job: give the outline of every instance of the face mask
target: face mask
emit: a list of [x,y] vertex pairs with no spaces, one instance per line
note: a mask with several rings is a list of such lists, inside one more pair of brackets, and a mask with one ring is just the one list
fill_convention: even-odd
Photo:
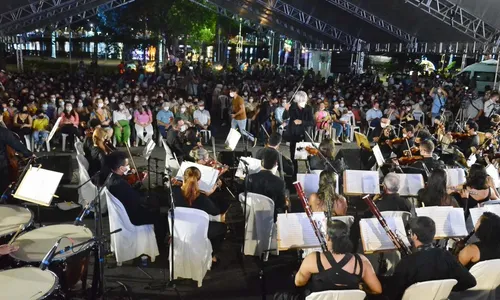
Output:
[[168,107],[164,107],[165,112],[166,111],[169,111],[169,107],[167,106]]
[[285,107],[287,103],[285,102],[283,102],[282,105],[282,107]]
[[80,93],[80,98],[83,99],[84,99],[86,95],[87,94],[83,93],[81,95]]
[[375,100],[375,96],[371,96],[371,99],[372,101]]
[[249,98],[248,102],[249,100],[249,103],[253,103],[254,99],[253,98]]
[[305,101],[304,103],[300,103],[297,105],[301,108],[305,108],[306,104]]
[[247,96],[248,94],[248,92],[244,92],[244,95]]
[[254,91],[257,92],[258,92],[258,88],[255,88]]
[[5,108],[4,106],[3,111],[6,112],[7,110],[6,106]]
[[126,165],[128,166],[124,166],[125,172],[124,170],[124,174],[127,174],[130,170],[130,166]]
[[48,108],[48,104],[43,104],[42,107],[42,109],[46,110]]
[[423,101],[419,101],[419,105],[423,105],[425,103]]
[[187,125],[182,125],[180,128],[180,132],[185,132],[187,129]]
[[104,102],[105,105],[108,105],[109,103],[108,99],[107,101],[106,99]]
[[335,104],[334,107],[335,108],[339,108],[339,104]]
[[340,107],[344,107],[346,105],[344,103],[340,103]]
[[181,108],[180,111],[182,113],[184,113],[186,110],[186,108]]
[[67,112],[70,112],[72,110],[72,106],[66,106],[65,108]]
[[363,96],[360,96],[359,99],[360,100],[362,101],[364,98]]
[[133,101],[136,102],[138,102],[139,101],[139,97],[134,97]]
[[203,111],[204,109],[203,105],[202,107],[201,105],[199,108],[200,111]]
[[99,108],[101,108],[105,105],[102,103],[98,103],[97,106]]
[[406,111],[410,111],[411,109],[412,108],[408,107],[407,106]]
[[64,104],[64,102],[59,102],[59,106],[63,106]]
[[116,99],[115,98],[111,98],[110,102],[111,100],[111,103],[115,103],[116,101]]
[[13,107],[14,105],[13,101],[12,103],[11,101],[9,104],[10,107]]
[[142,102],[142,106],[147,106],[147,102]]
[[229,96],[230,94],[230,97],[234,98],[235,97],[235,93],[234,92],[230,92]]
[[119,109],[122,110],[126,109],[125,108],[125,107],[122,103],[120,106],[119,104]]
[[406,135],[408,134],[404,133],[402,134],[403,138],[406,138],[408,136]]
[[83,106],[83,103],[81,102],[80,102],[76,105],[80,108],[84,107]]

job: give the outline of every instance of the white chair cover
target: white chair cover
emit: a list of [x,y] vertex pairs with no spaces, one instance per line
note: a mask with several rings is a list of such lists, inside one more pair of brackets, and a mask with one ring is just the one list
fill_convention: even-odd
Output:
[[365,299],[366,295],[367,294],[363,291],[359,290],[344,290],[340,291],[327,291],[317,292],[313,293],[306,297],[306,300],[361,300]]
[[153,225],[146,225],[136,226],[132,224],[124,207],[121,202],[117,199],[105,188],[106,201],[109,209],[109,218],[110,232],[120,228],[123,230],[119,232],[111,235],[111,249],[115,254],[116,260],[118,264],[131,260],[144,254],[150,256],[152,263],[159,254],[159,252]]
[[[90,177],[87,171],[88,167],[88,163],[86,159],[83,155],[77,154],[76,156],[79,168],[79,185],[83,184],[84,182],[88,182],[82,186],[78,190],[79,198],[78,203],[83,206],[87,205],[90,201],[94,200],[97,196],[98,191],[96,186],[91,182],[93,181],[88,181]],[[104,188],[101,192],[101,213],[107,213],[107,203],[105,200]]]
[[84,155],[85,155],[84,149],[83,147],[83,143],[79,141],[76,141],[74,144],[74,146],[76,150],[77,154]]
[[162,139],[162,143],[166,153],[165,164],[165,168],[171,170],[172,174],[176,175],[179,169],[180,169],[180,165],[175,154],[174,154],[166,143],[165,139]]
[[[248,192],[247,197],[246,226],[245,231],[245,243],[244,254],[259,257],[268,250],[277,249],[277,243],[274,220],[274,202],[269,198],[263,195]],[[239,199],[242,204],[243,210],[245,200],[244,193],[239,193]]]
[[174,252],[170,243],[169,265],[171,270],[172,264],[172,252],[174,253],[173,262],[174,260],[174,270],[173,279],[180,278],[187,278],[197,281],[198,287],[202,287],[202,281],[212,264],[212,247],[208,237],[209,215],[204,211],[192,208],[177,207],[174,212],[175,219],[174,224],[175,230],[172,230],[172,218],[169,211],[169,227],[174,236]]
[[476,264],[470,269],[470,273],[476,278],[477,284],[476,286],[460,293],[456,292],[452,293],[450,299],[471,300],[496,300],[496,290],[500,285],[500,259],[496,259],[494,260],[489,260],[480,262]]
[[457,283],[457,280],[453,279],[447,279],[443,280],[438,280],[422,282],[416,283],[407,288],[401,300],[420,300],[424,299],[429,300],[440,300],[447,299],[451,292],[453,288]]

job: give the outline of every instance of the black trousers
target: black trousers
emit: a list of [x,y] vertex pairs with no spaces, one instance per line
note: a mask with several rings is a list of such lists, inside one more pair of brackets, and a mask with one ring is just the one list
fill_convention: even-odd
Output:
[[222,243],[224,240],[226,234],[227,228],[226,224],[219,222],[211,221],[209,222],[208,233],[208,238],[210,241],[212,245],[213,252],[212,253],[213,256],[218,254],[220,250]]

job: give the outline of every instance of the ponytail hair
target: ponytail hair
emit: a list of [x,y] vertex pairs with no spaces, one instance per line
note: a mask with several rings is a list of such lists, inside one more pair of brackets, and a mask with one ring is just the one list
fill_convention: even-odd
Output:
[[200,193],[198,182],[201,178],[201,173],[199,169],[195,167],[190,167],[185,170],[183,178],[183,184],[181,188],[182,195],[188,203],[191,208],[195,200],[199,197]]

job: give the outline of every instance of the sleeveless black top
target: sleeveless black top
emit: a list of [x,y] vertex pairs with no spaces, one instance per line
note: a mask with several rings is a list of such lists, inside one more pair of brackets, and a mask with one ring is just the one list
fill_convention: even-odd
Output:
[[485,245],[484,243],[480,242],[475,242],[477,243],[473,243],[478,247],[480,254],[480,258],[478,262],[472,262],[467,265],[468,270],[469,269],[474,265],[479,262],[496,259],[500,259],[500,245],[494,246]]
[[[316,252],[317,264],[319,272],[315,274],[312,274],[310,282],[308,285],[308,289],[310,293],[330,290],[357,290],[362,279],[363,269],[363,265],[361,259],[358,254],[347,254],[338,262],[336,262],[331,252],[325,252],[326,257],[331,266],[330,269],[325,270],[321,262],[321,256],[319,252]],[[358,274],[348,272],[342,269],[351,259],[353,256],[355,260],[354,272],[355,272],[359,263],[360,266],[360,273]]]

